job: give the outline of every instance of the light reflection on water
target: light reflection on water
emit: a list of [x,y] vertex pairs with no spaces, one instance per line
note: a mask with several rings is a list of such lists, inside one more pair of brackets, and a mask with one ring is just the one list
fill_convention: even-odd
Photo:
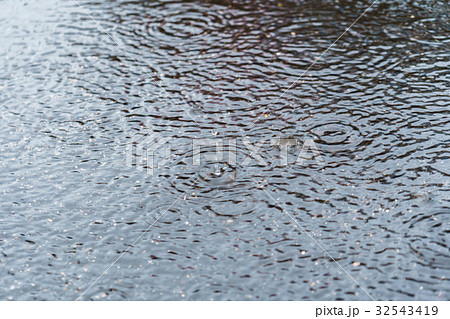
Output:
[[[274,104],[282,92],[370,5],[370,1],[98,1],[80,2],[158,82],[179,103],[175,103],[72,1],[4,1],[0,3],[1,123],[1,177],[0,298],[5,299],[76,299],[167,208],[167,212],[82,299],[212,300],[316,300],[329,299],[366,300],[370,298],[279,208],[280,204],[376,299],[447,300],[450,291],[449,246],[449,91],[448,87],[449,43],[448,7],[441,1],[400,2],[380,1],[291,89]],[[268,165],[260,167],[255,160],[244,166],[203,161],[199,168],[191,165],[193,139],[214,137],[238,139],[313,138],[325,163],[278,166],[278,149],[266,146],[261,153]],[[175,139],[174,160],[151,176],[136,167],[125,166],[125,147],[132,137],[146,130]],[[243,160],[249,150],[238,142],[237,158]],[[277,204],[253,182],[254,178],[275,198]],[[197,179],[196,185],[171,206]],[[219,164],[222,174],[214,176]]]

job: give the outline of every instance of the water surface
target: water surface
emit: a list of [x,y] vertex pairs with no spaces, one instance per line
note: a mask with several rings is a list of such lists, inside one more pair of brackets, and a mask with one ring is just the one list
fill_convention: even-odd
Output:
[[[449,181],[449,91],[449,9],[446,1],[378,1],[284,96],[279,97],[370,5],[371,1],[79,1],[104,30],[72,1],[3,0],[0,4],[0,119],[0,209],[0,298],[4,300],[74,300],[84,293],[81,300],[371,300],[365,292],[306,234],[305,230],[376,300],[449,300],[450,290],[449,216],[450,212]],[[172,161],[149,175],[141,161],[132,166],[126,164],[126,149],[133,137],[153,133],[172,138]],[[202,159],[201,166],[192,166],[192,140],[198,138],[226,138],[237,139],[237,165]],[[299,140],[313,139],[325,163],[306,161],[301,165],[279,165],[279,150],[269,142],[280,137]],[[253,142],[266,141],[260,152],[267,165],[261,166],[254,159],[247,165],[241,165],[248,152],[242,141],[245,136]],[[91,288],[87,289],[120,255],[124,255]],[[288,155],[295,160],[300,148],[292,146]],[[104,31],[118,40],[116,44]]]

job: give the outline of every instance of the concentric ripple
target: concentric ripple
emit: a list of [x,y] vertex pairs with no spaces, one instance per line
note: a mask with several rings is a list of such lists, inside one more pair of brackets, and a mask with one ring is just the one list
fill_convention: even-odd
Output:
[[149,37],[159,41],[171,43],[176,42],[195,41],[212,33],[216,32],[223,26],[224,22],[220,14],[207,6],[201,5],[196,5],[193,3],[170,3],[162,7],[158,7],[153,10],[159,12],[164,11],[169,13],[167,16],[159,15],[152,16],[150,20],[146,25],[146,29]]

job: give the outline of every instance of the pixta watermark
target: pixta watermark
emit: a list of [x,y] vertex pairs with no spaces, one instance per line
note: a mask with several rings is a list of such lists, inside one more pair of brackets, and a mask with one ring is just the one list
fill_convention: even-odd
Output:
[[[268,139],[264,138],[241,137],[239,138],[194,138],[189,141],[190,152],[185,152],[189,157],[185,162],[193,166],[199,166],[206,162],[216,162],[225,163],[232,167],[237,166],[243,167],[256,165],[265,167],[276,160],[277,166],[302,165],[307,161],[312,161],[319,165],[325,164],[322,156],[314,140],[310,138],[281,137]],[[169,137],[153,132],[141,132],[132,137],[126,146],[126,163],[128,167],[133,167],[150,175],[154,175],[155,171],[164,167],[168,167],[177,155],[173,153],[181,146],[177,138]],[[267,157],[268,149],[271,156]]]

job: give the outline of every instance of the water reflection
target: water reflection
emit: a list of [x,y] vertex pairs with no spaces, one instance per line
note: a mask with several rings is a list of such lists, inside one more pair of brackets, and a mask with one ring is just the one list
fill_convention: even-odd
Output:
[[[169,210],[82,299],[295,300],[339,299],[368,301],[369,297],[280,209],[279,203],[376,299],[448,299],[450,278],[448,236],[449,214],[448,121],[450,99],[448,87],[449,45],[448,5],[441,1],[379,2],[278,102],[277,97],[372,3],[368,1],[80,1],[90,14],[127,49],[130,58],[71,1],[6,1],[0,4],[2,84],[0,97],[3,107],[0,135],[2,142],[2,229],[0,262],[2,299],[76,299],[164,210]],[[280,166],[276,147],[264,147],[262,154],[268,165],[262,167],[254,160],[245,166],[205,161],[198,167],[192,166],[192,139],[213,137],[242,139],[313,138],[326,163]],[[144,131],[160,133],[177,140],[173,161],[152,176],[125,164],[125,149],[132,137]],[[178,103],[174,103],[132,60],[136,59]],[[238,159],[247,156],[248,149],[237,143]],[[277,204],[253,182],[254,178],[275,198]],[[192,190],[185,191],[198,179]]]

